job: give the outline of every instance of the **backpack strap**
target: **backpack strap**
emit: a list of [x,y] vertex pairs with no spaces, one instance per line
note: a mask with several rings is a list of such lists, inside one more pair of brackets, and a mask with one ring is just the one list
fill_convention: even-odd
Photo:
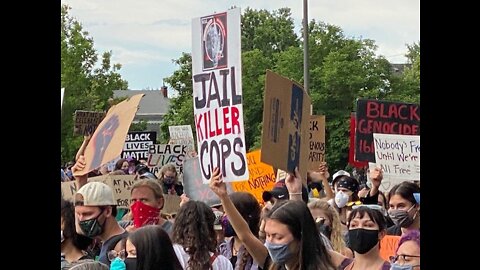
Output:
[[210,265],[214,266],[213,265],[213,263],[217,257],[217,255],[215,251],[212,256],[210,258]]

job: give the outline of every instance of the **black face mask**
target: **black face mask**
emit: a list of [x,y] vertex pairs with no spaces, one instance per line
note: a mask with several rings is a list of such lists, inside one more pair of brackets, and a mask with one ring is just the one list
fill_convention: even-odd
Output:
[[99,215],[97,215],[97,217],[87,220],[81,221],[79,221],[79,225],[84,235],[90,238],[94,238],[94,237],[102,234],[103,232],[103,227],[105,224],[106,220],[105,220],[103,225],[100,225],[100,221],[99,223],[98,218],[103,212],[104,210],[103,208]]
[[136,270],[137,268],[137,258],[125,258],[124,262],[126,266],[126,270]]
[[361,229],[352,229],[348,231],[349,242],[352,249],[360,254],[364,254],[371,250],[379,241],[379,237],[378,236],[379,230],[370,230],[359,228]]

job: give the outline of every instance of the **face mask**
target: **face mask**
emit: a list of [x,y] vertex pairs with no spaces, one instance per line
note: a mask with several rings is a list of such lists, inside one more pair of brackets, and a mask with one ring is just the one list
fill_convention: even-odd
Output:
[[361,229],[352,229],[348,231],[349,242],[351,246],[352,249],[360,254],[364,254],[371,250],[378,242],[379,241],[378,236],[379,230],[370,230],[359,228]]
[[145,225],[152,225],[158,224],[159,221],[160,209],[145,204],[140,201],[136,201],[135,203],[131,205],[131,211],[132,211],[134,227],[137,228],[141,227]]
[[[94,238],[94,237],[102,234],[103,232],[103,225],[100,225],[100,224],[97,219],[103,213],[103,209],[97,217],[88,220],[80,221],[79,224],[80,227],[85,236],[89,237],[90,238]],[[105,220],[104,225],[106,221],[107,220]]]
[[291,256],[292,255],[289,249],[289,244],[291,243],[283,244],[274,244],[267,241],[266,241],[264,245],[268,250],[270,256],[272,260],[275,264],[284,264]]
[[340,208],[344,207],[347,203],[349,198],[348,194],[347,194],[342,191],[340,191],[336,193],[335,197],[335,201],[336,205]]
[[224,229],[224,235],[225,237],[229,237],[236,236],[236,233],[229,221],[227,216],[223,216],[221,220],[222,226]]
[[136,270],[137,268],[137,258],[125,258],[125,261],[124,262],[126,266],[126,270]]
[[64,240],[63,230],[61,230],[61,231],[61,244],[65,239]]
[[413,206],[406,211],[404,210],[399,210],[397,209],[388,211],[388,213],[394,224],[401,227],[406,228],[410,226],[413,222],[415,218],[410,217],[408,213],[413,209],[414,205],[411,205]]
[[126,270],[126,265],[123,260],[122,260],[118,257],[117,257],[111,262],[110,266],[110,270]]
[[121,170],[127,175],[129,175],[129,169],[128,168],[126,169]]
[[413,270],[413,267],[415,266],[409,265],[401,265],[394,263],[390,265],[392,266],[391,267],[390,270]]
[[164,176],[164,183],[169,185],[174,183],[175,177]]

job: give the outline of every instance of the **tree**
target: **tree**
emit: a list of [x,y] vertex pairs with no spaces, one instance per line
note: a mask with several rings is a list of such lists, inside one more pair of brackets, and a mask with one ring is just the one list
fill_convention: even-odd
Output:
[[120,64],[111,64],[110,58],[113,52],[104,52],[101,58],[100,67],[94,68],[98,61],[98,56],[94,46],[93,38],[89,36],[88,32],[83,30],[82,24],[74,18],[70,16],[68,12],[71,8],[67,5],[61,5],[61,85],[65,90],[61,119],[62,123],[61,136],[61,155],[62,163],[73,159],[82,141],[82,136],[73,136],[73,115],[75,110],[106,111],[110,106],[108,100],[113,97],[113,89],[127,89],[128,85],[127,81],[123,80],[118,72],[122,68]]

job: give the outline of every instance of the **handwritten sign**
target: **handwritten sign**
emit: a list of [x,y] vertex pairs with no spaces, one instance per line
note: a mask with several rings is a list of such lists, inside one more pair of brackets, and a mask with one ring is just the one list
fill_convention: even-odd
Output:
[[[99,181],[111,187],[114,193],[114,198],[119,208],[129,208],[130,204],[130,200],[131,194],[130,195],[131,186],[135,183],[134,175],[103,175],[105,176],[100,176],[88,178],[88,182],[95,181]],[[62,182],[61,185],[62,195],[65,200],[72,200],[77,190],[76,191],[75,181],[70,181],[68,182]]]
[[316,170],[320,165],[320,163],[325,161],[325,115],[310,115],[309,132],[309,143],[308,166],[308,170]]
[[355,147],[355,160],[362,161],[375,162],[375,150],[373,140],[373,133],[410,135],[420,135],[420,106],[417,104],[403,103],[361,99],[357,101],[356,124]]
[[225,12],[192,19],[192,67],[194,116],[197,139],[197,146],[203,183],[207,183],[211,176],[211,172],[215,167],[219,167],[225,182],[238,181],[244,181],[249,178],[246,157],[245,133],[243,119],[242,92],[241,47],[240,24],[240,8],[234,8]]
[[375,148],[375,156],[376,164],[382,168],[384,176],[408,180],[420,180],[420,136],[399,135],[374,133],[373,135]]
[[262,195],[265,190],[272,190],[275,183],[275,174],[272,166],[261,162],[260,160],[261,150],[257,150],[247,153],[247,158],[249,173],[249,180],[241,182],[233,182],[232,187],[234,191],[241,191],[248,192],[255,196],[255,197],[259,203],[263,203]]
[[389,257],[395,255],[395,252],[397,248],[400,238],[400,236],[388,235],[386,235],[381,239],[380,244],[380,255],[384,260],[389,261]]
[[77,135],[84,135],[93,134],[93,133],[101,121],[103,120],[105,116],[105,112],[85,111],[80,110],[76,110],[75,112],[74,119],[74,134]]
[[[379,187],[379,191],[380,190],[386,194],[389,192],[392,187],[405,181],[404,179],[392,177],[389,175],[387,175],[383,174],[383,178]],[[370,171],[372,171],[375,167],[381,168],[381,166],[377,166],[375,163],[369,162],[368,161],[368,166]]]
[[186,145],[160,144],[149,145],[149,155],[147,161],[147,165],[152,173],[157,174],[161,167],[169,163],[173,163],[176,168],[178,173],[183,173],[183,163],[187,156]]
[[[198,157],[193,157],[195,158],[190,158],[184,161],[184,169],[183,178],[184,192],[190,199],[195,200],[202,201],[209,205],[220,203],[220,200],[216,194],[210,189],[208,184],[203,183],[202,173],[200,171],[200,165]],[[228,193],[232,193],[232,188],[231,183],[227,182],[226,184]]]
[[169,126],[169,130],[170,138],[169,144],[182,144],[187,145],[187,152],[194,152],[195,150],[194,143],[194,139],[192,129],[190,125],[181,125],[177,126]]

